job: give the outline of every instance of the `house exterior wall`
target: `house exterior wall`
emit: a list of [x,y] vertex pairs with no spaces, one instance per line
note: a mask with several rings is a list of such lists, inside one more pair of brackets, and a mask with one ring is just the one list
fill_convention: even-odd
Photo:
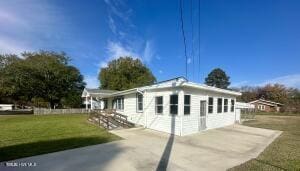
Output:
[[[143,112],[137,112],[137,102],[136,93],[124,95],[124,110],[116,110],[120,113],[128,116],[128,120],[136,124],[142,125],[147,128],[159,131],[170,133],[177,135],[187,135],[199,132],[200,122],[199,123],[200,111],[200,101],[204,100],[208,103],[208,97],[213,97],[214,99],[213,113],[208,114],[208,108],[206,105],[206,121],[207,129],[217,128],[229,125],[234,124],[236,118],[235,111],[231,112],[231,99],[236,100],[235,96],[196,89],[197,88],[185,88],[173,87],[169,88],[146,90],[143,95]],[[170,115],[170,95],[178,93],[178,115]],[[155,107],[155,99],[158,95],[163,97],[163,114],[156,114]],[[184,115],[184,95],[191,95],[190,114],[188,115]],[[223,103],[222,108],[222,113],[217,113],[217,98],[222,98]],[[228,100],[228,112],[226,113],[223,112],[224,108],[224,100],[226,97]],[[113,98],[108,98],[108,108],[112,108],[112,104]]]
[[[117,112],[125,115],[128,116],[128,121],[129,121],[136,124],[140,125],[144,125],[144,113],[142,112],[137,112],[136,105],[136,93],[132,93],[123,96],[124,98],[124,110],[116,110]],[[109,109],[113,108],[112,103],[114,98],[108,98],[108,107]]]
[[12,110],[13,109],[13,105],[11,104],[0,104],[0,111]]
[[[255,109],[259,111],[268,112],[274,112],[279,111],[280,108],[279,107],[267,105],[266,103],[262,104],[258,102],[255,102],[254,105],[255,105]],[[264,109],[263,109],[260,107],[258,106],[264,106]],[[278,111],[277,109],[278,107]]]
[[[235,102],[236,101],[236,97],[230,95],[206,91],[202,91],[198,89],[188,88],[184,88],[184,94],[190,94],[191,96],[191,114],[189,115],[184,115],[183,118],[183,130],[182,135],[185,135],[198,132],[199,130],[200,124],[199,120],[200,112],[200,102],[201,100],[205,100],[207,104],[206,107],[206,123],[207,129],[217,128],[222,127],[236,123],[235,122],[235,117],[236,119],[235,110],[231,113],[231,100],[232,98]],[[213,97],[213,113],[208,113],[208,99],[209,97]],[[222,113],[217,113],[217,100],[218,98],[222,98]],[[228,112],[224,114],[224,99],[228,99]]]
[[[183,91],[179,88],[165,88],[165,89],[146,91],[144,94],[144,112],[146,117],[145,120],[145,127],[156,130],[174,134],[177,135],[181,135],[181,120],[181,116],[183,112],[182,103],[183,105]],[[178,114],[176,115],[171,115],[170,112],[170,95],[172,95],[173,94],[178,94]],[[156,114],[155,107],[155,99],[158,95],[163,97],[163,114]]]
[[[217,128],[229,125],[234,124],[236,119],[235,110],[232,113],[230,109],[231,103],[231,99],[236,100],[235,96],[228,95],[219,93],[215,93],[192,88],[169,88],[167,89],[147,91],[144,95],[144,100],[145,123],[146,123],[145,127],[156,130],[171,133],[178,135],[186,135],[195,133],[199,132],[200,122],[199,123],[200,111],[200,101],[204,100],[208,103],[208,97],[214,97],[214,102],[213,113],[208,114],[208,108],[206,105],[206,119],[207,129]],[[174,116],[170,115],[170,94],[179,94],[178,111],[178,115]],[[155,96],[163,96],[163,114],[155,114]],[[228,100],[228,112],[226,113],[223,112],[224,105],[222,105],[222,113],[217,113],[217,98],[222,98],[224,103],[224,99],[227,98]],[[184,115],[184,95],[191,95],[190,114],[188,115]]]

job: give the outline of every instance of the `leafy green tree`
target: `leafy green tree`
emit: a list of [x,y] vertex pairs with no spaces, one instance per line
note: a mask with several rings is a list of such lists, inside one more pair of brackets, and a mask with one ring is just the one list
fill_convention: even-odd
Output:
[[113,60],[108,63],[108,67],[104,68],[102,68],[98,77],[102,89],[120,90],[124,90],[137,87],[142,86],[148,85],[153,83],[157,80],[156,79],[150,70],[138,59],[134,59],[130,57],[120,57],[120,58]]
[[263,98],[267,100],[275,101],[276,102],[283,103],[283,104],[287,102],[288,98],[288,89],[283,85],[278,84],[274,84],[274,85],[269,84],[265,86],[258,89],[258,96],[259,98]]
[[230,84],[229,80],[230,78],[230,77],[226,75],[226,74],[223,70],[219,68],[216,68],[212,70],[205,79],[205,84],[211,86],[217,87],[220,88],[227,89],[227,88]]
[[27,53],[23,53],[21,58],[10,63],[0,70],[1,74],[0,83],[0,93],[7,97],[11,97],[17,101],[24,101],[30,102],[33,98],[37,99],[41,98],[49,103],[49,106],[53,108],[55,104],[63,105],[61,100],[75,93],[80,97],[80,94],[85,85],[83,81],[83,77],[80,73],[78,69],[68,64],[69,60],[65,53],[60,53],[45,51],[38,51],[40,52]]

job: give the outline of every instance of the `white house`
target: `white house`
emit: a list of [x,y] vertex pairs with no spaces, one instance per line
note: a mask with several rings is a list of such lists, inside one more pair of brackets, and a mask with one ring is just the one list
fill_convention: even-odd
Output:
[[241,95],[241,93],[190,82],[186,79],[182,77],[176,78],[164,81],[148,86],[140,87],[122,91],[86,89],[83,92],[82,97],[86,99],[85,102],[87,108],[116,109],[117,112],[128,116],[128,120],[136,124],[142,125],[147,128],[174,134],[179,135],[186,135],[209,129],[221,127],[233,124],[236,122],[235,107],[236,97]]
[[4,111],[13,110],[13,104],[0,104],[0,111]]

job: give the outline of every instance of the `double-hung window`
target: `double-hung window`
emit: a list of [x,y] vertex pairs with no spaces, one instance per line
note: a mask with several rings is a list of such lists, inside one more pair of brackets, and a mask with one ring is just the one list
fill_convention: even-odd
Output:
[[136,100],[137,105],[136,103],[137,107],[137,112],[142,112],[143,110],[143,95],[139,93],[138,92],[136,96],[137,102]]
[[222,113],[222,98],[218,98],[217,101],[217,113]]
[[208,113],[213,113],[213,106],[214,104],[213,99],[214,101],[213,97],[209,97],[208,100]]
[[190,105],[191,101],[191,95],[184,95],[184,115],[189,115],[190,114],[190,110],[191,106],[190,107],[191,103]]
[[232,99],[231,100],[231,112],[234,112],[235,101]]
[[113,104],[113,108],[119,110],[124,110],[124,98],[123,97],[119,97],[115,99],[114,98]]
[[157,96],[155,99],[155,110],[156,114],[163,114],[163,96]]
[[175,95],[170,95],[170,114],[175,115],[179,114],[178,113],[178,95],[177,94]]
[[227,113],[228,111],[228,99],[224,99],[224,113]]

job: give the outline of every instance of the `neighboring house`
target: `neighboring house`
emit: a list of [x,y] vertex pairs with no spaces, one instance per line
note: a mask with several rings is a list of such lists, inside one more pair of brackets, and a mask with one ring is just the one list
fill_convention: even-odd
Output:
[[15,105],[12,104],[0,104],[0,111],[6,111],[13,110],[13,106]]
[[118,91],[112,90],[108,90],[94,89],[90,89],[86,88],[83,90],[82,97],[83,99],[84,97],[84,103],[86,107],[86,109],[103,109],[105,108],[104,104],[105,100],[104,101],[103,96],[106,96]]
[[[128,120],[136,124],[138,124],[148,128],[178,135],[186,135],[209,129],[221,127],[233,124],[240,118],[236,118],[235,111],[235,107],[236,97],[241,95],[241,93],[190,82],[186,79],[182,77],[178,77],[148,86],[140,87],[122,91],[118,91],[86,89],[83,92],[82,97],[86,99],[85,103],[87,108],[94,109],[98,107],[104,109],[116,109],[117,112],[128,116]],[[98,106],[94,106],[94,101],[98,101]]]
[[260,111],[269,112],[279,112],[281,107],[283,106],[283,104],[275,102],[262,99],[257,99],[259,100],[252,101],[248,103],[255,105],[255,109]]

